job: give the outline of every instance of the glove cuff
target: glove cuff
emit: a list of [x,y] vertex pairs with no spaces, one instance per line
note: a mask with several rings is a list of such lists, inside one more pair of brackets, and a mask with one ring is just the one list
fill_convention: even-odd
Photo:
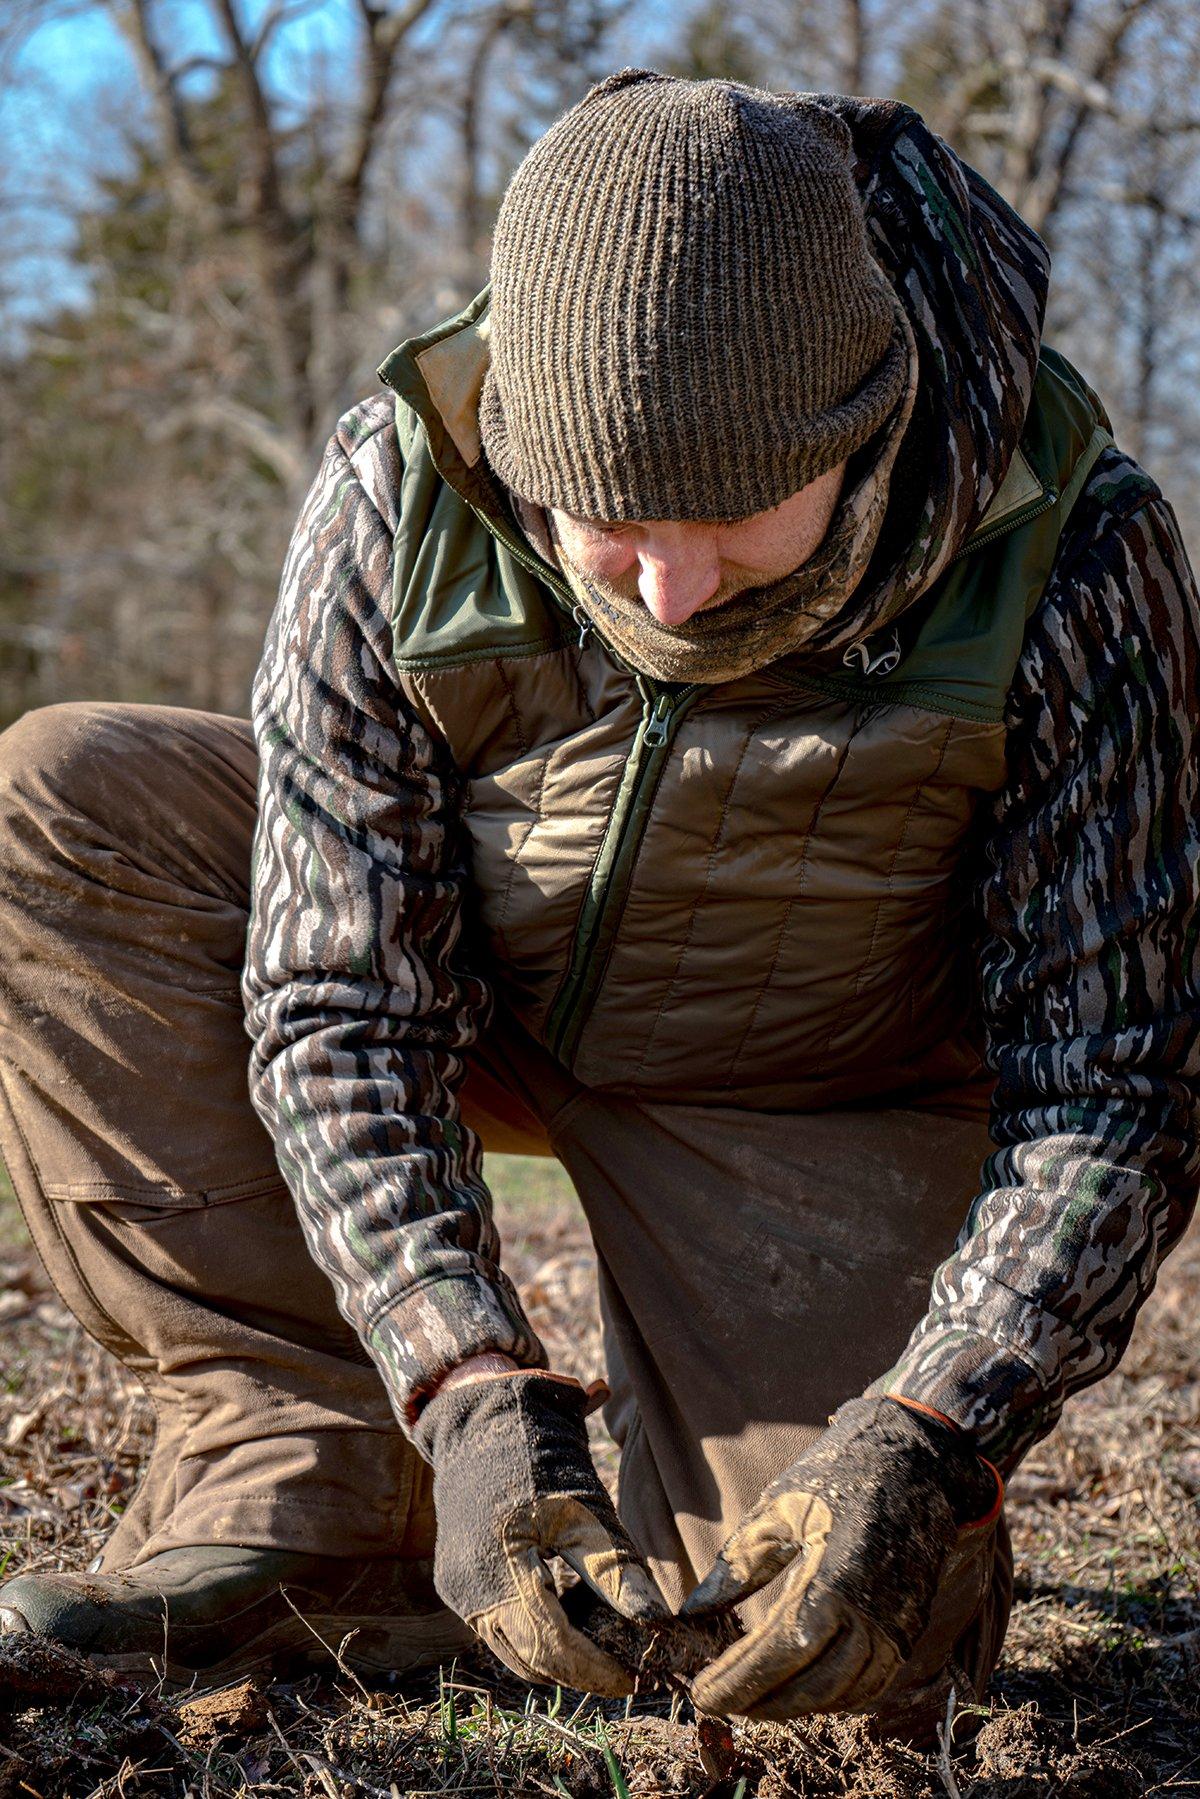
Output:
[[[1005,1484],[999,1470],[975,1448],[972,1438],[957,1422],[924,1403],[896,1393],[886,1393],[882,1398],[909,1415],[939,1449],[949,1448],[958,1467],[955,1471],[947,1468],[947,1497],[959,1529],[983,1529],[995,1522],[1003,1507],[1005,1496]],[[961,1478],[968,1469],[972,1475],[979,1470],[985,1471],[992,1483],[986,1504],[977,1510],[978,1483],[974,1478]],[[964,1455],[971,1459],[964,1465]]]
[[[959,1529],[966,1531],[981,1531],[995,1522],[1004,1508],[1004,1477],[998,1467],[975,1449],[975,1459],[984,1466],[995,1483],[995,1491],[990,1505],[979,1518],[965,1518],[959,1521]],[[919,1400],[912,1400],[902,1392],[884,1392],[883,1397],[894,1405],[903,1405],[908,1412],[916,1412],[919,1418],[929,1418],[939,1425],[944,1425],[961,1445],[975,1446],[969,1432],[951,1418]]]
[[995,1519],[1003,1499],[1002,1483],[996,1469],[979,1455],[970,1438],[952,1422],[913,1407],[894,1396],[870,1395],[845,1402],[831,1418],[830,1447],[839,1434],[860,1434],[892,1458],[899,1478],[939,1489],[955,1529],[984,1527]]
[[911,1411],[935,1421],[945,1426],[960,1440],[969,1438],[969,1433],[953,1419],[944,1413],[920,1401],[912,1399],[900,1393],[888,1391],[882,1397]]
[[499,1412],[509,1412],[514,1406],[539,1408],[558,1413],[582,1429],[589,1404],[589,1393],[575,1377],[536,1370],[496,1370],[469,1381],[436,1390],[425,1404],[412,1431],[412,1441],[425,1459],[436,1466],[444,1444],[468,1431],[485,1426]]

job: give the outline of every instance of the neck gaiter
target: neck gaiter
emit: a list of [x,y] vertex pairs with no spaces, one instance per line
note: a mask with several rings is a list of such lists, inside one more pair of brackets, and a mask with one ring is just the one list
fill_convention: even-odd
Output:
[[516,498],[517,515],[529,538],[545,559],[560,569],[584,615],[627,664],[650,677],[667,683],[716,684],[735,680],[804,647],[817,631],[846,605],[866,569],[879,537],[888,498],[890,474],[916,399],[917,349],[908,320],[903,318],[908,347],[908,381],[884,429],[876,452],[843,493],[824,539],[806,563],[774,583],[747,590],[675,627],[656,620],[640,598],[627,599],[599,590],[560,553],[546,511]]

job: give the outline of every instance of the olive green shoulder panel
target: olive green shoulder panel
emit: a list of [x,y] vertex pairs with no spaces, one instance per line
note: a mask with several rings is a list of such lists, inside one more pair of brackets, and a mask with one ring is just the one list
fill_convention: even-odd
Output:
[[459,665],[480,659],[539,653],[561,642],[565,617],[539,578],[492,533],[466,499],[445,481],[432,460],[423,424],[402,399],[397,401],[398,432],[405,461],[393,577],[393,636],[396,664],[405,669]]
[[569,627],[569,597],[561,607],[551,590],[557,577],[529,546],[483,457],[478,428],[479,397],[489,360],[489,288],[485,288],[461,313],[400,346],[380,365],[379,376],[396,394],[396,421],[404,468],[393,584],[393,628],[396,660],[401,668],[451,667],[488,658],[535,654],[558,644]]
[[821,689],[879,703],[907,704],[980,721],[1000,720],[1019,658],[1027,622],[1049,580],[1064,525],[1098,458],[1113,442],[1106,414],[1096,396],[1065,358],[1048,349],[1042,355],[1025,429],[1005,480],[975,533],[931,590],[898,624],[902,658],[891,672],[876,678],[828,672],[816,679]]

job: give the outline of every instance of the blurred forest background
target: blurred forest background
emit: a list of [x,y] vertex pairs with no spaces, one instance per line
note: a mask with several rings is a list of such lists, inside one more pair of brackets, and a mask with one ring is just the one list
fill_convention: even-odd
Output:
[[293,514],[338,413],[376,385],[372,370],[394,344],[460,307],[486,279],[489,225],[509,172],[533,138],[597,77],[628,62],[785,88],[887,94],[908,100],[1018,207],[1050,244],[1056,268],[1048,336],[1075,359],[1107,400],[1123,441],[1163,483],[1193,544],[1200,540],[1200,259],[1200,6],[1192,0],[747,0],[295,0],[1,0],[0,34],[0,724],[33,704],[81,696],[158,700],[242,712]]

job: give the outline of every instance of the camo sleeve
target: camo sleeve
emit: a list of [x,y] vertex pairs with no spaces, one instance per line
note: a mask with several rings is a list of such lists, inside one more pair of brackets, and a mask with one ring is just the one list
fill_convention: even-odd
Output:
[[402,1423],[411,1424],[414,1399],[468,1354],[499,1350],[530,1366],[545,1366],[545,1354],[502,1270],[477,1137],[460,1123],[456,1095],[467,1050],[490,1003],[486,985],[460,959],[460,901],[466,874],[456,775],[445,751],[403,707],[395,670],[388,610],[401,466],[391,404],[381,395],[345,417],[331,442],[293,534],[254,692],[253,713],[262,766],[245,983],[253,1100],[273,1139],[311,1251],[333,1283],[339,1306],[378,1365]]
[[925,1402],[973,1432],[982,1450],[1010,1468],[1057,1420],[1066,1396],[1109,1373],[1125,1350],[1138,1309],[1192,1213],[1200,1172],[1200,604],[1172,511],[1131,461],[1110,449],[1090,479],[1031,625],[1010,703],[1008,775],[989,824],[978,888],[980,998],[996,1085],[991,1124],[994,1145],[955,1252],[935,1276],[930,1307],[896,1368],[876,1386]]

